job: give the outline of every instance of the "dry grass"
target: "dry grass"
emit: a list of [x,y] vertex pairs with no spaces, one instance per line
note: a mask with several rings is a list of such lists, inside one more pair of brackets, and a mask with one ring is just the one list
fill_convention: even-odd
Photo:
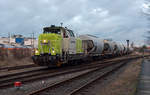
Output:
[[8,58],[7,60],[3,60],[3,62],[1,59],[0,63],[0,67],[4,67],[13,66],[25,65],[29,64],[33,64],[31,57],[27,57],[20,59]]

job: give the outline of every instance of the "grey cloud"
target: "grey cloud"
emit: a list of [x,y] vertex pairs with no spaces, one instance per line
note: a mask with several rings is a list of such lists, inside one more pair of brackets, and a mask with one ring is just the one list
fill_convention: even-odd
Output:
[[[143,37],[142,37],[147,29],[147,21],[142,14],[141,9],[142,4],[146,1],[142,0],[117,0],[113,1],[107,0],[73,0],[75,1],[69,0],[35,0],[37,1],[29,0],[1,0],[0,3],[0,36],[2,35],[7,36],[8,32],[13,33],[22,34],[27,35],[25,36],[31,35],[32,32],[35,32],[37,37],[41,32],[42,34],[42,28],[45,26],[51,26],[49,25],[54,24],[59,25],[61,21],[62,22],[64,23],[64,26],[67,26],[73,29],[76,33],[83,34],[88,33],[96,35],[103,38],[108,38],[106,37],[112,38],[115,40],[121,40],[130,39],[134,41],[134,39],[139,40],[143,40]],[[132,37],[137,35],[137,38]],[[123,36],[126,35],[128,36]]]

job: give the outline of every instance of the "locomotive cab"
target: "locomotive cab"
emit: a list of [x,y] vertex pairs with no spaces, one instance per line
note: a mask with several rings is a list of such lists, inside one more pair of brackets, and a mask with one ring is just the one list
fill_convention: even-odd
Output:
[[44,28],[44,32],[42,33],[54,33],[60,35],[61,35],[62,39],[62,52],[65,53],[72,54],[76,54],[76,39],[74,34],[72,30],[70,30],[65,27],[66,28],[62,27],[56,27],[53,25],[50,27],[48,27]]

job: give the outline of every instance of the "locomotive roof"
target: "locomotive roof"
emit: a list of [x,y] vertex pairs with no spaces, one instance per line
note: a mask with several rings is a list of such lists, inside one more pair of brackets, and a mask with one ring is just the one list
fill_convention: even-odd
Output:
[[68,27],[64,27],[52,25],[49,27],[44,27],[43,30],[56,29],[62,29],[70,31],[71,31],[73,30],[66,28]]
[[50,27],[46,27],[42,28],[45,30],[50,29],[60,29],[64,27],[57,26],[53,27],[52,26]]

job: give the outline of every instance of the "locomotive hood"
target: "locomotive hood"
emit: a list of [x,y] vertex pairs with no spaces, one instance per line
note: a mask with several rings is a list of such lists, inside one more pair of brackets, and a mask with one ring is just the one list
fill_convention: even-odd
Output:
[[38,38],[38,50],[39,54],[46,54],[44,53],[52,55],[60,54],[62,50],[62,46],[61,48],[62,44],[61,46],[62,40],[62,39],[61,35],[53,33],[42,33],[44,34],[40,34]]

